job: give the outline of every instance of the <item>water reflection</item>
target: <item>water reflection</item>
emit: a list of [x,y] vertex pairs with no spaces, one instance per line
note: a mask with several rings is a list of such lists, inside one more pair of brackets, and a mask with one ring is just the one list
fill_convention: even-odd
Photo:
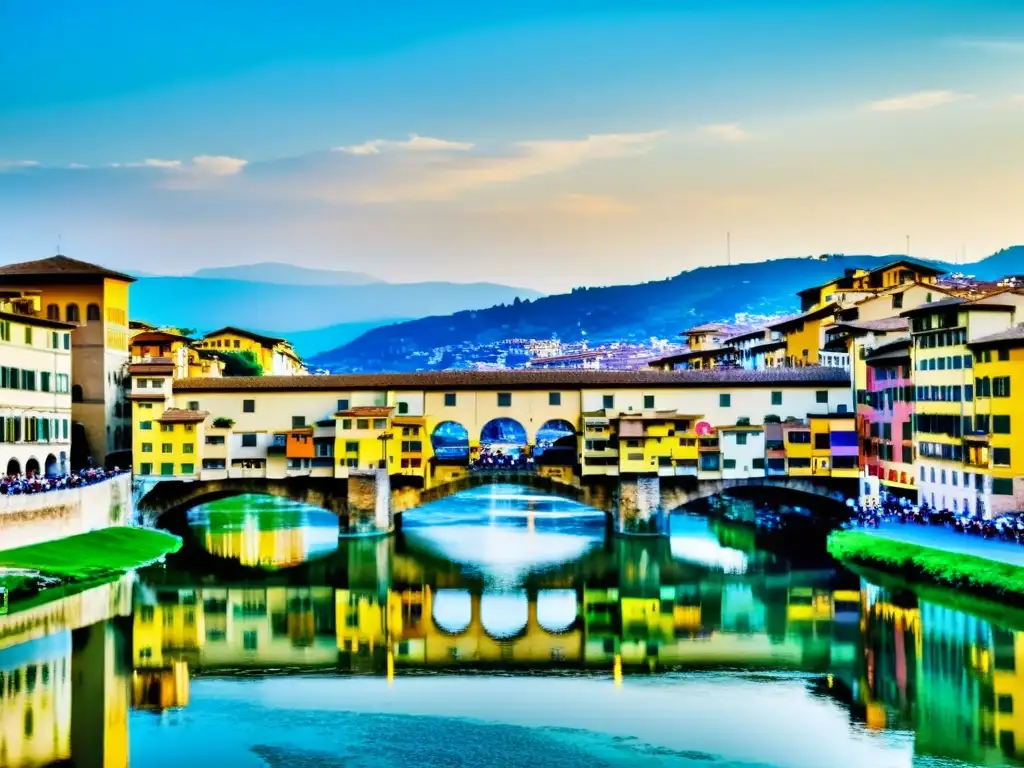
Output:
[[[687,517],[672,521],[676,541],[604,540],[601,519],[573,518],[552,501],[511,502],[505,493],[461,516],[451,507],[440,510],[436,529],[417,521],[398,539],[344,541],[322,556],[285,568],[277,557],[262,580],[161,568],[0,618],[0,766],[41,766],[72,757],[77,765],[116,766],[135,765],[344,763],[355,765],[454,764],[450,749],[474,765],[501,759],[523,765],[542,754],[563,765],[726,765],[728,760],[779,766],[852,766],[967,765],[1021,764],[1024,716],[1024,618],[937,591],[912,591],[897,583],[872,584],[846,571],[794,569],[742,530]],[[474,551],[458,538],[474,534],[515,548],[531,514],[537,547],[496,556]],[[254,672],[288,676],[284,679],[248,679]],[[217,541],[211,522],[200,541]]]

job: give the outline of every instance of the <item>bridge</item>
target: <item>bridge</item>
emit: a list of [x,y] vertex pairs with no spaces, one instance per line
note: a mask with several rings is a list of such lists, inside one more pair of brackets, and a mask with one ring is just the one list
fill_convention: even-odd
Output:
[[856,493],[855,480],[786,476],[754,478],[710,479],[641,475],[612,478],[546,473],[543,467],[537,471],[513,470],[468,470],[439,485],[424,489],[404,476],[390,476],[385,469],[351,472],[347,478],[301,477],[277,478],[230,478],[203,481],[136,479],[135,508],[144,523],[155,527],[165,515],[182,512],[197,505],[238,495],[257,494],[276,496],[329,510],[338,516],[340,535],[387,535],[396,529],[404,512],[473,488],[496,484],[516,484],[588,505],[607,514],[611,531],[618,535],[668,535],[669,515],[673,511],[714,496],[772,490],[805,496],[808,500],[839,505]]

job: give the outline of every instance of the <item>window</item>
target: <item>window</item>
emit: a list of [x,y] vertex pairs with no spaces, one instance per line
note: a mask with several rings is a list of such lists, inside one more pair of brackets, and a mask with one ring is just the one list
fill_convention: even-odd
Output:
[[828,404],[828,391],[816,391],[815,396],[817,403],[822,404]]
[[255,413],[255,401],[251,399],[247,399],[243,401],[243,409],[242,409],[244,413]]
[[346,419],[342,419],[341,426],[341,430],[350,430],[352,427],[352,419],[348,418],[344,418]]
[[145,475],[151,475],[153,467],[152,463],[140,463],[140,474]]
[[746,432],[737,432],[736,435],[736,441],[737,445],[746,445],[748,436]]
[[1009,466],[1011,462],[1010,448],[992,448],[992,457],[993,465],[998,466]]
[[1002,348],[997,351],[997,359],[1000,361],[1009,361],[1010,357],[1008,348]]
[[819,433],[814,436],[814,449],[820,450],[829,449],[831,444],[830,439],[830,435],[827,433]]
[[382,418],[378,418],[373,420],[373,429],[378,430],[387,428],[387,420]]
[[765,458],[754,458],[752,461],[752,468],[755,470],[765,470]]
[[892,294],[892,309],[899,309],[903,308],[903,299],[904,297],[902,293]]
[[305,416],[292,416],[291,422],[293,429],[301,428],[305,426]]
[[721,393],[719,396],[719,407],[727,408],[731,406],[731,394]]
[[222,435],[208,435],[205,439],[206,444],[211,445],[221,445],[225,444],[225,437]]
[[512,393],[497,393],[497,405],[500,407],[510,407],[512,403]]
[[160,474],[164,476],[172,476],[174,473],[174,467],[173,463],[161,463],[161,469]]
[[24,330],[24,339],[26,345],[33,345],[33,330],[31,326],[26,326]]
[[365,430],[369,429],[370,423],[368,419],[356,419],[356,430]]
[[190,474],[194,474],[194,464],[186,463],[181,465],[182,474],[188,475]]
[[445,393],[444,398],[444,407],[455,407],[457,402],[457,397],[455,393]]
[[222,470],[226,468],[226,463],[224,459],[203,459],[202,464],[202,468],[205,470]]
[[54,320],[60,320],[60,310],[58,305],[54,304],[49,304],[46,311],[47,319]]
[[165,433],[170,433],[174,431],[174,424],[161,424],[161,431]]
[[1013,480],[1010,478],[992,478],[992,493],[995,495],[1013,495]]
[[992,431],[996,434],[1010,434],[1010,415],[994,415],[992,418]]
[[152,429],[152,421],[143,421],[139,423],[139,429],[142,430],[147,431]]
[[347,453],[358,453],[359,442],[355,441],[347,441],[345,444],[345,449]]
[[548,399],[549,406],[557,406],[561,405],[561,392],[549,392]]
[[187,408],[188,410],[197,411],[199,410],[199,401],[188,401]]
[[241,443],[242,447],[257,447],[257,435],[254,433],[246,433],[241,435]]
[[87,321],[92,322],[101,320],[101,314],[99,306],[93,303],[87,306]]
[[401,446],[401,451],[404,453],[418,453],[422,451],[422,441],[402,441]]
[[614,408],[614,395],[603,395],[602,400],[603,408]]
[[182,452],[185,454],[194,454],[194,447],[195,447],[194,443],[184,443],[182,446]]
[[771,391],[771,403],[773,406],[778,405],[782,405],[783,401],[783,393],[780,391]]
[[653,409],[655,406],[655,395],[644,395],[644,403],[643,407],[646,409]]
[[736,459],[724,459],[723,464],[723,469],[736,469]]
[[994,377],[992,380],[992,397],[1010,397],[1010,376],[1004,376],[1002,377]]
[[66,320],[70,323],[80,323],[80,314],[78,304],[71,303],[66,306]]
[[408,402],[401,401],[397,403],[397,413],[400,415],[407,415],[409,412],[409,406]]
[[168,454],[173,452],[173,444],[169,443],[163,443],[161,446],[161,453]]
[[349,410],[349,399],[337,399],[337,411],[340,412]]

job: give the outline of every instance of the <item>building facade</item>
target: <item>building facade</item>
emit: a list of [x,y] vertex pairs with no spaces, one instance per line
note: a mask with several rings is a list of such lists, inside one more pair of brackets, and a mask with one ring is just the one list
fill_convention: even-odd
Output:
[[72,405],[71,398],[72,354],[71,341],[73,325],[39,316],[40,298],[38,294],[5,291],[0,297],[0,470],[9,476],[22,474],[51,476],[66,473],[70,466]]
[[71,380],[73,454],[69,462],[74,467],[118,461],[126,464],[131,446],[131,413],[125,400],[124,377],[129,355],[129,287],[135,278],[94,265],[59,255],[50,258],[0,267],[0,289],[32,292],[39,295],[41,315],[47,319],[70,324],[73,350]]
[[304,363],[289,342],[283,338],[273,337],[230,326],[206,334],[202,340],[196,344],[199,349],[217,352],[249,352],[266,376],[284,376],[303,375],[307,373]]

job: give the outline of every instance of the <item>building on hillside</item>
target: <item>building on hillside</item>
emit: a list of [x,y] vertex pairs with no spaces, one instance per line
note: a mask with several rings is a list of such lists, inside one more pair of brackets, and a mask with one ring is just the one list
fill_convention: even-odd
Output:
[[0,470],[7,475],[63,475],[70,469],[72,405],[71,400],[72,350],[71,335],[76,326],[40,316],[40,294],[18,291],[0,291]]
[[527,363],[526,368],[554,370],[558,369],[563,370],[571,369],[580,370],[602,370],[602,364],[610,355],[609,350],[593,349],[562,355],[551,355],[534,358]]
[[915,408],[916,473],[920,499],[939,509],[991,515],[991,477],[980,463],[966,463],[965,459],[978,460],[973,447],[977,422],[976,382],[974,368],[975,356],[968,345],[979,339],[1008,330],[1024,318],[1024,294],[1008,290],[976,300],[953,298],[916,308],[903,313],[911,322]]
[[[760,431],[770,413],[803,418],[823,413],[824,432],[846,432],[853,412],[848,379],[844,372],[812,368],[772,371],[723,370],[668,375],[652,371],[500,371],[501,372],[373,375],[372,376],[174,378],[170,360],[132,364],[136,467],[139,474],[190,479],[218,479],[223,477],[347,476],[351,470],[375,468],[383,462],[395,474],[415,478],[427,488],[464,475],[483,446],[508,443],[535,459],[544,475],[562,476],[639,473],[724,478],[723,471],[763,473],[760,460],[768,457],[749,455],[764,437],[748,437],[746,443],[731,433]],[[721,427],[745,427],[730,431],[724,450],[717,431]],[[830,474],[832,460],[818,466],[816,474]],[[832,457],[832,440],[826,440],[825,457]],[[841,436],[834,441],[837,450],[846,446]]]
[[214,353],[196,348],[192,339],[175,332],[160,330],[141,330],[133,335],[130,342],[130,359],[132,363],[161,358],[170,359],[175,367],[174,378],[183,378],[209,376],[219,376],[223,374],[224,364]]
[[862,480],[861,503],[880,503],[883,493],[917,503],[913,450],[914,388],[911,361],[912,341],[907,333],[864,350],[865,373],[863,394],[858,400],[859,433],[861,438]]
[[268,336],[229,326],[206,334],[197,344],[200,349],[217,352],[251,352],[266,376],[282,376],[305,375],[306,371],[304,363],[288,341],[282,338]]
[[0,267],[0,289],[39,292],[41,312],[48,320],[71,323],[72,364],[71,383],[72,407],[72,445],[71,466],[78,467],[93,464],[116,463],[127,464],[131,443],[131,412],[125,399],[124,372],[129,355],[129,288],[134,278],[96,265],[59,255],[49,258]]
[[994,515],[1014,511],[1024,511],[1024,442],[1019,438],[1024,425],[1024,325],[1018,324],[1004,331],[975,339],[967,345],[974,355],[975,407],[973,432],[964,436],[964,464],[986,476],[985,485],[989,492],[987,511]]
[[756,370],[775,367],[783,364],[785,356],[779,353],[784,351],[786,346],[784,338],[779,334],[762,327],[740,333],[726,339],[723,343],[736,350],[736,359],[739,365],[745,369]]

